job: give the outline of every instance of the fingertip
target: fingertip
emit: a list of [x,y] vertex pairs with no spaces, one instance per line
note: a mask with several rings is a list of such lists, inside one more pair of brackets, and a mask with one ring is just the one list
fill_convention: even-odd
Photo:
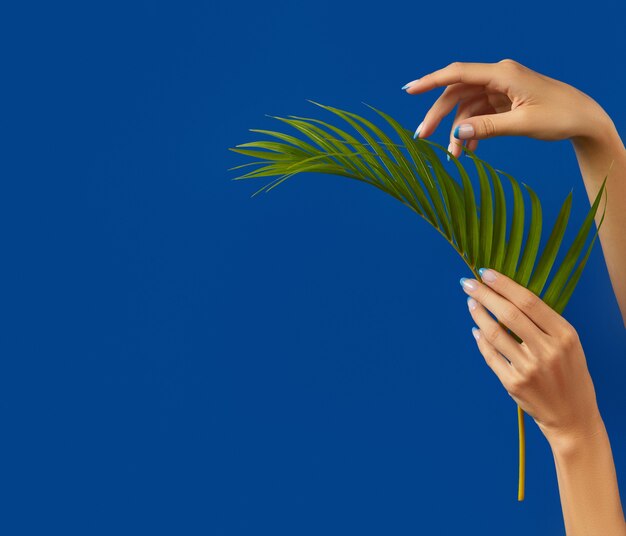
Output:
[[476,327],[472,327],[472,334],[476,341],[478,342],[480,339],[481,335],[480,330]]
[[453,138],[448,147],[448,151],[452,153],[452,154],[455,158],[459,158],[462,155],[463,151],[462,146],[463,148],[463,142],[460,141]]
[[413,139],[419,138],[424,124],[424,121],[422,121],[418,126],[413,136]]
[[419,79],[416,79],[404,85],[401,89],[406,91],[407,93],[411,93],[411,90],[414,89],[415,83],[416,85],[418,81],[419,83]]
[[481,276],[482,281],[486,283],[491,283],[495,282],[498,276],[497,272],[494,270],[487,268],[480,268],[478,271],[480,276]]
[[457,125],[453,132],[454,139],[462,140],[468,140],[474,137],[476,134],[474,126],[470,123],[462,123]]

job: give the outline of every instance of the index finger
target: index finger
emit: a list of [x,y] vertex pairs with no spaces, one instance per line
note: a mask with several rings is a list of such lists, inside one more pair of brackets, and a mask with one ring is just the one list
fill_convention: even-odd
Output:
[[507,77],[502,74],[501,63],[470,63],[454,62],[443,68],[428,74],[408,84],[406,91],[410,94],[419,94],[436,88],[458,83],[462,83],[472,85],[480,85],[494,89],[501,90],[505,82]]
[[520,285],[508,277],[492,269],[487,269],[481,268],[479,271],[483,282],[518,307],[536,326],[549,335],[555,335],[561,332],[566,327],[567,321],[530,290]]

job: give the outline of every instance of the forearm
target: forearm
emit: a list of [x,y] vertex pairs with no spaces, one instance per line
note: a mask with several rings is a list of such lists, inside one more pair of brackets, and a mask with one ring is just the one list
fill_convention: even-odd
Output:
[[554,458],[565,525],[567,536],[626,536],[626,524],[620,500],[616,474],[609,439],[602,419],[598,416],[598,426],[586,437],[563,437],[549,439]]
[[[600,240],[612,285],[626,326],[626,155],[626,150],[612,121],[603,112],[598,114],[597,120],[601,126],[593,130],[593,136],[582,138],[573,138],[572,141],[589,198],[593,201],[604,179],[608,173],[607,186],[607,202],[605,218],[599,233]],[[595,219],[598,224],[602,213],[602,204]]]

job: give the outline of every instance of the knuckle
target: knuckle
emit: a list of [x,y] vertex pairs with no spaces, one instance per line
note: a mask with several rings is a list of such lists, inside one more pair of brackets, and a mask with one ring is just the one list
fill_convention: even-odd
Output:
[[458,82],[462,82],[463,64],[460,62],[456,61],[451,63],[445,68],[448,70],[454,73],[454,77]]
[[483,348],[481,348],[481,352],[487,365],[488,365],[493,368],[493,364],[496,358],[495,353],[491,350],[487,350]]
[[575,346],[579,342],[579,338],[576,330],[569,323],[563,327],[559,335],[559,340],[561,344],[564,348],[568,349]]
[[474,291],[473,295],[475,299],[484,305],[486,300],[488,300],[489,294],[489,290],[485,285],[481,284],[480,284],[478,289]]
[[537,306],[539,299],[537,295],[529,291],[523,293],[520,299],[520,305],[523,310],[528,311],[533,310]]
[[493,344],[497,341],[501,334],[502,330],[498,326],[494,326],[488,329],[487,328],[485,335],[488,341],[492,344]]
[[513,306],[510,306],[505,309],[502,314],[502,319],[505,324],[513,324],[519,319],[520,315],[520,310]]
[[503,69],[509,76],[513,75],[522,70],[522,65],[518,62],[510,58],[506,58],[497,63],[500,65],[500,69]]
[[497,132],[496,130],[496,126],[492,118],[488,116],[484,116],[481,120],[479,124],[479,130],[484,138],[487,138],[495,136]]

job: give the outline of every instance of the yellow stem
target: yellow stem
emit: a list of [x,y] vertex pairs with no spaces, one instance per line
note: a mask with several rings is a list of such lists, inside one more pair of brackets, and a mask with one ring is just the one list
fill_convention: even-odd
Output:
[[518,422],[519,452],[519,465],[518,488],[518,501],[523,501],[525,494],[525,434],[524,413],[521,407],[517,406]]

